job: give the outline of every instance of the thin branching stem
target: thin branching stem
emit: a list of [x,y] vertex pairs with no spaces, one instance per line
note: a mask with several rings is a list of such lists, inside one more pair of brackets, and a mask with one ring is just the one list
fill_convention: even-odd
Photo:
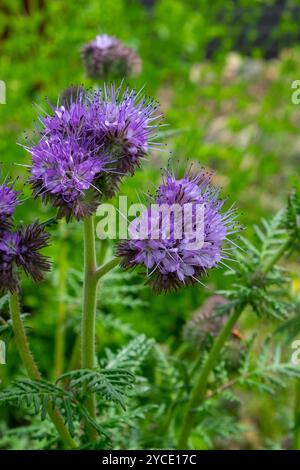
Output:
[[113,258],[105,264],[96,270],[95,275],[97,282],[106,274],[119,264],[119,259],[117,258]]

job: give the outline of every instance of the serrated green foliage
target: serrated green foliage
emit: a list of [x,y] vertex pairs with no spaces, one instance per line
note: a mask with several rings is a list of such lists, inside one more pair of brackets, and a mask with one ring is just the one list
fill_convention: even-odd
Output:
[[282,320],[286,319],[291,308],[288,298],[288,284],[290,281],[287,271],[275,264],[266,274],[264,271],[268,263],[281,247],[285,245],[288,236],[284,226],[285,211],[281,210],[269,221],[263,219],[261,225],[255,227],[256,242],[254,243],[241,236],[241,249],[235,252],[236,261],[230,274],[234,276],[235,278],[231,289],[219,292],[229,298],[230,302],[227,308],[248,304],[253,308],[254,312],[261,316],[272,317],[278,320]]
[[91,392],[95,393],[105,400],[119,404],[124,410],[126,406],[126,398],[128,389],[132,387],[135,381],[135,376],[130,372],[123,369],[97,370],[92,371],[88,369],[80,369],[78,370],[72,371],[62,375],[59,379],[60,382],[68,378],[69,382],[69,388],[74,394],[75,389],[79,394],[83,387],[85,387]]
[[40,413],[42,421],[46,418],[48,405],[54,408],[60,409],[64,411],[65,419],[71,434],[74,434],[73,395],[67,391],[62,389],[51,383],[43,380],[20,379],[13,382],[12,387],[1,391],[0,394],[0,405],[9,404],[19,407],[27,407],[32,409],[36,414]]
[[238,440],[243,432],[245,431],[245,427],[238,423],[234,417],[221,415],[219,411],[215,409],[213,413],[211,409],[210,415],[206,416],[196,430],[196,434],[202,437],[208,448],[212,448],[216,438],[220,438],[224,440],[230,440],[234,439]]
[[124,347],[115,353],[110,350],[106,350],[106,358],[102,362],[106,370],[117,368],[122,369],[127,369],[133,372],[137,371],[146,358],[149,354],[154,344],[153,340],[148,338],[144,335],[140,335],[131,341]]
[[[237,375],[232,378],[224,376],[222,382],[218,384],[215,390],[208,395],[208,398],[221,395],[227,398],[231,395],[234,400],[232,392],[236,387],[244,389],[256,390],[260,393],[264,393],[274,395],[277,390],[281,388],[285,388],[288,379],[296,378],[300,378],[300,365],[295,365],[288,361],[283,360],[282,346],[273,346],[270,338],[267,338],[259,352],[254,347],[254,342],[255,336],[249,342],[246,354]],[[226,395],[229,391],[230,395]]]

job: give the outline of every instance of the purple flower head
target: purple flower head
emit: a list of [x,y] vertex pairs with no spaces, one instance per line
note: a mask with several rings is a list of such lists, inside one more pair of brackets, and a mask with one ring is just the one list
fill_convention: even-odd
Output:
[[11,185],[5,184],[0,184],[0,230],[7,228],[11,225],[11,220],[15,210],[15,207],[20,203],[18,198],[20,193],[14,190]]
[[229,233],[236,231],[233,225],[235,216],[233,207],[227,211],[221,210],[224,203],[219,197],[219,189],[212,186],[210,182],[211,176],[203,172],[195,177],[189,171],[182,179],[178,179],[169,172],[163,183],[159,188],[156,196],[146,211],[131,223],[129,229],[130,239],[118,244],[117,255],[121,257],[121,265],[125,268],[132,268],[138,266],[144,267],[147,272],[148,283],[158,292],[175,290],[182,286],[201,282],[200,278],[208,274],[208,270],[218,265],[227,255],[226,244]]
[[103,154],[99,141],[90,128],[90,105],[88,93],[80,87],[73,87],[63,97],[64,104],[55,108],[51,106],[52,114],[40,117],[40,121],[42,125],[38,143],[25,148],[32,154],[32,164],[30,172],[30,180],[35,198],[39,196],[46,202],[50,201],[59,210],[58,216],[65,217],[69,220],[74,216],[77,220],[84,218],[96,210],[97,204],[101,190],[98,185],[106,171],[105,166],[107,159]]
[[132,174],[151,146],[155,126],[152,122],[156,119],[153,115],[155,107],[153,103],[139,98],[137,93],[127,91],[121,96],[120,91],[112,86],[109,90],[89,92],[75,86],[64,92],[62,97],[63,105],[56,107],[51,106],[51,114],[40,116],[39,120],[42,127],[38,135],[38,142],[25,147],[32,155],[32,164],[30,172],[30,180],[35,197],[40,196],[45,202],[49,201],[58,208],[60,216],[66,216],[68,221],[72,216],[79,220],[86,217],[96,210],[97,204],[101,196],[113,196],[123,175]]
[[123,78],[140,73],[141,67],[141,60],[134,50],[125,46],[124,44],[114,37],[104,34],[102,35],[98,35],[95,40],[93,40],[84,45],[81,52],[83,62],[87,76],[94,79]]
[[109,175],[107,187],[104,191],[108,196],[112,196],[115,192],[122,176],[134,173],[135,169],[140,165],[141,161],[147,154],[154,144],[154,140],[158,125],[157,121],[160,117],[155,115],[157,108],[157,104],[155,101],[142,97],[133,90],[126,89],[122,95],[121,88],[116,88],[112,85],[110,88],[104,87],[104,91],[101,95],[94,94],[91,106],[91,127],[103,144],[103,150],[110,160],[114,170],[113,174]]
[[47,246],[49,241],[49,236],[45,231],[43,226],[36,222],[28,226],[21,227],[15,232],[8,230],[1,233],[0,246],[0,293],[8,291],[12,292],[17,291],[19,287],[18,276],[18,267],[22,267],[26,274],[31,277],[34,281],[38,282],[42,280],[44,276],[44,272],[49,271],[50,265],[46,257],[40,254],[39,250]]
[[101,190],[97,188],[98,179],[105,170],[105,157],[96,156],[91,149],[93,146],[88,141],[86,147],[80,145],[75,138],[65,139],[58,135],[55,139],[46,140],[41,140],[37,146],[31,148],[32,160],[31,178],[30,178],[35,196],[40,196],[46,200],[51,200],[54,206],[59,208],[59,216],[66,216],[68,221],[73,215],[78,220],[85,217],[96,210],[99,191]]

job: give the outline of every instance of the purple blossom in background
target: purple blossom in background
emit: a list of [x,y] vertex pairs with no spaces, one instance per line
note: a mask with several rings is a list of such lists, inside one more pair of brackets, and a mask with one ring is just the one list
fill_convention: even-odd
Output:
[[[130,239],[119,243],[116,254],[121,257],[121,266],[125,268],[132,268],[139,266],[146,267],[148,282],[157,292],[176,290],[184,285],[188,285],[200,282],[200,278],[208,274],[208,270],[223,262],[222,260],[227,258],[227,250],[225,246],[229,235],[238,229],[234,227],[235,211],[232,207],[227,211],[222,211],[224,201],[219,198],[219,189],[212,186],[210,182],[212,176],[203,172],[195,177],[189,172],[181,179],[177,179],[169,172],[158,190],[153,202],[157,205],[159,211],[165,204],[171,206],[178,203],[183,209],[185,204],[191,204],[193,216],[195,214],[197,205],[204,206],[203,231],[203,243],[201,247],[191,249],[185,226],[188,222],[182,217],[182,234],[181,238],[176,238],[176,225],[171,223],[169,236],[165,237],[164,229],[166,222],[162,217],[159,221],[159,236],[155,239],[148,237],[142,237],[138,239]],[[147,211],[134,221],[138,227],[153,227],[157,222],[157,216],[153,224],[153,212],[150,205]],[[192,216],[192,225],[196,223]],[[145,230],[140,231],[144,234]]]
[[153,122],[158,118],[153,115],[157,107],[154,102],[140,97],[139,93],[127,90],[122,95],[121,90],[111,86],[108,90],[105,86],[103,91],[86,91],[78,87],[64,94],[63,105],[56,107],[51,106],[52,114],[38,117],[42,127],[38,136],[38,142],[24,147],[31,153],[32,161],[30,180],[35,197],[39,196],[59,209],[59,216],[64,216],[69,220],[72,216],[79,220],[94,212],[101,197],[114,195],[122,176],[134,173],[135,168],[139,166],[141,159],[145,157],[151,147],[157,125]]
[[11,186],[7,184],[0,184],[0,231],[6,228],[11,224],[11,220],[14,213],[16,207],[19,203],[18,196],[19,196],[19,192],[13,190]]
[[141,70],[141,62],[140,58],[134,50],[125,46],[121,41],[114,37],[104,34],[96,36],[96,39],[89,42],[84,45],[81,51],[82,60],[88,77],[98,80],[112,78],[125,78],[132,75],[137,75]]
[[15,232],[8,230],[1,233],[0,248],[0,293],[8,291],[12,292],[17,291],[19,287],[18,276],[18,267],[22,267],[26,274],[32,278],[36,282],[42,281],[44,277],[44,273],[50,270],[50,264],[47,258],[39,253],[39,250],[47,246],[49,242],[49,235],[45,231],[43,226],[36,222],[28,226],[21,227]]

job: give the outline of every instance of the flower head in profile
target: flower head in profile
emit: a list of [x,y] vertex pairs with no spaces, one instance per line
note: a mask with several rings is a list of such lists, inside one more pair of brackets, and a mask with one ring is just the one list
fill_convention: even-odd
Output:
[[18,268],[22,268],[26,274],[36,282],[42,281],[44,277],[44,273],[50,270],[50,263],[46,257],[38,252],[49,244],[49,236],[42,225],[36,222],[28,226],[22,226],[15,231],[7,230],[1,233],[0,246],[0,292],[3,293],[8,291],[12,292],[17,291],[19,287],[18,274]]
[[22,268],[28,276],[37,282],[41,281],[44,276],[44,272],[49,271],[50,265],[47,258],[40,254],[39,250],[47,246],[49,242],[49,236],[42,225],[36,222],[28,226],[24,225],[14,230],[13,225],[13,216],[15,208],[19,201],[20,192],[14,190],[11,185],[5,183],[0,185],[0,283],[0,294],[8,291],[13,292],[17,290],[19,286],[18,277],[18,268]]
[[68,220],[72,218],[83,219],[95,211],[102,196],[113,196],[122,177],[128,174],[132,174],[151,146],[155,125],[153,125],[155,105],[140,97],[133,91],[125,91],[123,95],[113,87],[100,91],[88,91],[80,87],[73,87],[62,95],[62,104],[55,107],[50,105],[51,113],[39,117],[41,128],[35,141],[25,147],[32,157],[32,163],[30,171],[30,181],[35,197],[40,197],[46,202],[51,202],[59,211],[59,216],[65,216]]
[[12,218],[16,207],[19,203],[19,192],[15,191],[11,185],[7,183],[2,183],[4,184],[0,184],[0,231],[6,228],[11,225]]
[[211,185],[211,175],[204,172],[194,176],[190,171],[181,179],[177,179],[171,172],[167,174],[153,201],[140,217],[131,222],[129,229],[130,236],[128,240],[119,243],[117,253],[121,258],[121,265],[125,268],[144,267],[147,274],[147,282],[158,292],[176,290],[182,286],[201,282],[201,278],[207,275],[210,269],[219,265],[228,257],[226,246],[229,240],[229,234],[238,230],[234,226],[235,212],[233,208],[223,211],[224,201],[219,198],[219,189]]
[[93,40],[85,44],[81,50],[81,54],[86,73],[89,78],[101,80],[101,79],[116,78],[125,78],[140,73],[141,67],[141,60],[134,50],[125,46],[122,42],[115,38],[106,34],[99,35]]

